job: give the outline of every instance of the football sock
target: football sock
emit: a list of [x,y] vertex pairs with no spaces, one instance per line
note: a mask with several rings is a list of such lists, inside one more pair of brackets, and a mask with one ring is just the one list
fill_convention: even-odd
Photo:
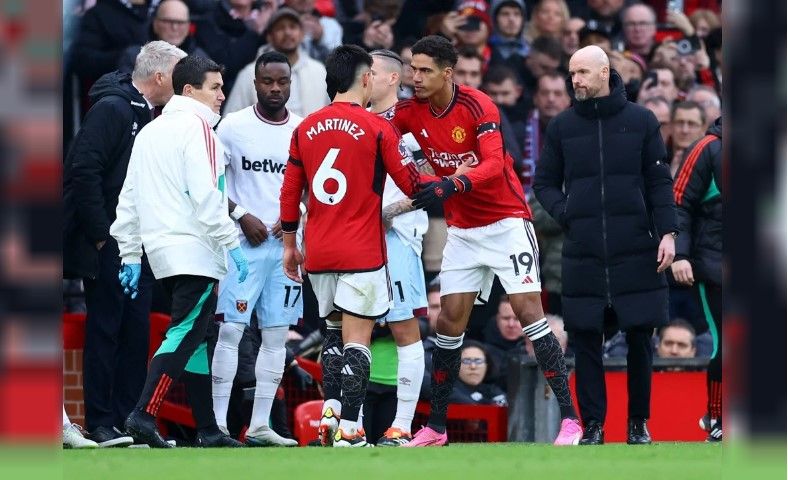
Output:
[[339,426],[347,433],[352,434],[356,431],[359,413],[365,399],[371,364],[371,353],[368,347],[361,344],[351,342],[346,344],[344,348],[344,364],[341,370],[342,384],[342,417]]
[[397,428],[405,432],[410,433],[415,411],[421,388],[425,368],[424,357],[424,349],[421,340],[412,344],[397,348],[398,361],[397,376],[397,404],[396,415],[391,426]]
[[341,321],[336,321],[326,320],[327,329],[323,343],[323,349],[321,359],[323,378],[323,389],[325,401],[323,407],[323,411],[329,407],[333,408],[336,414],[341,414],[341,397],[342,383],[341,372],[344,360],[343,355],[343,346],[341,326]]
[[245,325],[240,323],[228,322],[223,322],[220,327],[211,367],[213,408],[216,421],[219,426],[227,427],[227,415],[232,388],[238,365],[238,347],[243,336]]
[[557,339],[550,329],[546,317],[523,328],[523,332],[532,342],[535,356],[544,376],[557,399],[562,418],[577,418],[572,401],[568,383],[568,374],[563,352]]
[[253,431],[260,427],[268,425],[273,401],[283,375],[286,352],[285,345],[289,328],[288,326],[277,326],[279,327],[261,328],[261,334],[262,342],[257,357],[255,367],[256,387],[254,397],[254,401],[249,430]]
[[446,419],[448,404],[454,385],[459,373],[461,356],[460,348],[465,334],[455,337],[437,334],[437,347],[433,353],[432,360],[431,405],[428,426],[439,433],[444,433],[446,429]]

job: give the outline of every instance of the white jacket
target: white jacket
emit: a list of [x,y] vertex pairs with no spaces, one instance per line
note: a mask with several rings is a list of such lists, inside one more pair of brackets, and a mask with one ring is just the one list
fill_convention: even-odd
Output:
[[[286,105],[288,110],[301,117],[305,117],[330,103],[325,82],[326,70],[322,63],[311,58],[304,50],[300,48],[298,61],[292,66],[290,97]],[[257,95],[254,86],[254,68],[255,62],[251,62],[241,69],[237,76],[223,109],[224,116],[257,103]],[[271,46],[265,45],[258,51],[258,55],[271,50]]]
[[237,229],[229,216],[224,174],[224,148],[212,128],[221,119],[209,107],[189,97],[174,95],[163,109],[163,114],[148,124],[138,133],[133,146],[127,174],[117,205],[117,218],[110,228],[111,235],[117,240],[122,260],[127,263],[139,263],[144,247],[154,275],[157,279],[178,275],[194,275],[222,279],[226,273],[225,250],[239,246]]

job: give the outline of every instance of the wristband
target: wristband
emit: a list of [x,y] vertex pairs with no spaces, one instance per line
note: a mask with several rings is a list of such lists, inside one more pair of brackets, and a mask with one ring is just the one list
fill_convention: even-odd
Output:
[[231,211],[230,215],[234,220],[239,221],[241,217],[242,217],[249,212],[241,206],[240,205],[236,205],[232,212]]

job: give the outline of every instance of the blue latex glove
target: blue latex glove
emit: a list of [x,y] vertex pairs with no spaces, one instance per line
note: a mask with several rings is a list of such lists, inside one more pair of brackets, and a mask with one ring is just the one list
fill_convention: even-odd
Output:
[[240,247],[236,247],[228,251],[235,264],[236,268],[238,272],[238,283],[243,283],[248,275],[248,262],[243,252]]
[[141,263],[133,263],[131,264],[122,264],[118,277],[125,294],[130,294],[131,298],[134,299],[138,296],[138,285],[141,274]]

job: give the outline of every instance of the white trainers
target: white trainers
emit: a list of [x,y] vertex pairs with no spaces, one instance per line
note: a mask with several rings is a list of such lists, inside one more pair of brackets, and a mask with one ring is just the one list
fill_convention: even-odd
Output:
[[246,434],[245,444],[254,447],[267,447],[271,446],[288,447],[293,447],[298,445],[297,440],[282,437],[269,427],[268,426],[264,426],[252,431],[247,431]]
[[333,446],[334,437],[339,427],[340,419],[339,415],[336,415],[334,411],[331,407],[327,407],[323,413],[320,420],[318,430],[318,437],[322,446]]
[[89,448],[98,448],[99,446],[96,442],[84,438],[80,426],[76,424],[63,425],[63,438],[62,440],[63,448],[72,448],[76,449]]

